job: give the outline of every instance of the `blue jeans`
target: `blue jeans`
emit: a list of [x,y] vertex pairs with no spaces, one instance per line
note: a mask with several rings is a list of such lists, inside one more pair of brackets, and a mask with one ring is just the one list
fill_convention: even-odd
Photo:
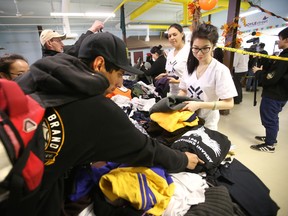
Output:
[[[252,70],[253,69],[249,69],[247,75],[248,77],[246,81],[246,91],[254,90],[255,82],[254,84],[255,80],[255,76]],[[256,87],[257,89],[257,84]]]
[[266,138],[265,143],[269,145],[273,145],[276,142],[279,129],[279,113],[281,112],[287,101],[281,101],[270,99],[271,98],[262,97],[261,103],[260,106],[260,115],[262,124],[265,128],[266,132]]

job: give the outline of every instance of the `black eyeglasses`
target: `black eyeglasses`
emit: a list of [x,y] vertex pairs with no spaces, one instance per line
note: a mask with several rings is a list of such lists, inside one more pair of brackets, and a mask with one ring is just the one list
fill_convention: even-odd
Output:
[[192,52],[196,54],[200,51],[204,54],[208,53],[210,51],[211,47],[207,47],[201,48],[192,47]]

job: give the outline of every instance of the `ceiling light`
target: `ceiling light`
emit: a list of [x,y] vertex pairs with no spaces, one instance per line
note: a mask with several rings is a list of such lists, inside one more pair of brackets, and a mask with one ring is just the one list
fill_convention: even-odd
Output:
[[103,18],[110,17],[115,17],[115,14],[113,13],[100,13],[102,12],[96,13],[97,12],[93,13],[92,12],[80,13],[68,13],[56,12],[52,12],[51,11],[50,16],[59,17],[105,17]]
[[241,17],[245,17],[258,13],[262,11],[259,10],[255,10],[251,11],[239,14],[240,19]]

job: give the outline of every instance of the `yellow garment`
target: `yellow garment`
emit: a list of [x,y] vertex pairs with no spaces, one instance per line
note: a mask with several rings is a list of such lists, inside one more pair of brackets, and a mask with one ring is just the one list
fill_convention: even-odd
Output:
[[[146,212],[155,215],[161,215],[167,207],[173,194],[174,194],[175,187],[171,177],[171,181],[168,185],[166,178],[159,175],[150,168],[142,167],[123,167],[111,170],[109,173],[102,176],[99,182],[99,185],[102,191],[109,200],[113,202],[120,198],[124,199],[130,202],[132,206],[136,209],[140,210],[149,210]],[[151,195],[146,193],[151,190]]]
[[177,130],[186,126],[194,126],[198,125],[198,121],[199,121],[198,117],[195,118],[195,120],[186,122],[193,114],[195,112],[187,111],[174,111],[172,112],[166,112],[168,113],[160,112],[156,112],[151,114],[150,117],[153,121],[158,123],[158,125],[162,127],[164,129],[169,132],[173,132]]

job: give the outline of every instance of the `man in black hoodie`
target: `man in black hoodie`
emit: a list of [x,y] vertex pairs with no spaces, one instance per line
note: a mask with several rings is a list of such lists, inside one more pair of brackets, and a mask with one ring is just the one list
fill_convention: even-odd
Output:
[[63,178],[66,171],[73,167],[97,161],[110,161],[128,164],[132,166],[161,166],[170,172],[184,171],[186,167],[193,170],[198,163],[205,163],[194,154],[173,150],[142,134],[131,122],[123,111],[111,100],[104,96],[122,84],[124,71],[136,74],[143,73],[129,65],[127,49],[123,41],[112,34],[100,32],[89,36],[82,42],[78,58],[62,53],[39,60],[31,66],[31,71],[20,77],[17,82],[21,86],[25,93],[30,95],[46,108],[44,123],[44,132],[46,141],[45,150],[45,169],[40,195],[39,202],[29,215],[50,215],[56,216],[60,214],[60,210],[63,203]]
[[[260,115],[262,124],[265,128],[266,132],[266,136],[256,136],[255,139],[264,142],[256,145],[250,145],[251,149],[264,152],[268,152],[273,153],[275,150],[275,145],[277,142],[277,137],[279,129],[279,114],[287,102],[288,98],[288,61],[281,60],[277,60],[268,70],[262,65],[259,67],[253,66],[253,72],[258,74],[262,74],[262,83],[263,89],[261,102],[260,107]],[[288,57],[288,27],[278,33],[279,38],[278,47],[284,50],[280,53],[280,57]]]

